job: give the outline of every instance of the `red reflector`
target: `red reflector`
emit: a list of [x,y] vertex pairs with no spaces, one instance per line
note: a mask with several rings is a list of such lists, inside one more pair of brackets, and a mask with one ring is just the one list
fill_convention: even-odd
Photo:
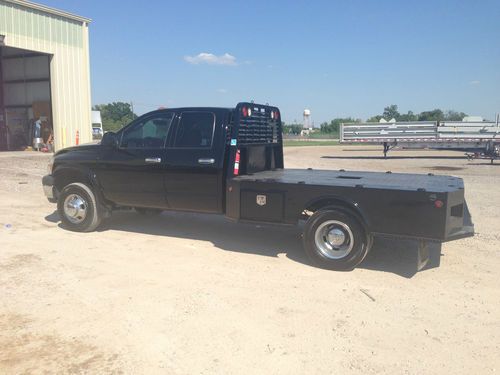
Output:
[[443,201],[439,200],[436,200],[434,203],[435,207],[438,208],[442,208],[444,205]]
[[234,167],[233,172],[234,176],[238,176],[239,175],[239,171],[240,155],[240,150],[237,150],[235,158]]
[[242,113],[243,117],[247,117],[248,115],[248,111],[247,107],[242,107]]

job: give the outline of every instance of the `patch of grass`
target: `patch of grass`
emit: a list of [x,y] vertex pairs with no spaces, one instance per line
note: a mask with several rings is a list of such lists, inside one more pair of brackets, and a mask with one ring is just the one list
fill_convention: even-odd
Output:
[[339,137],[339,133],[325,133],[317,132],[313,132],[309,134],[308,137],[314,139],[338,139]]
[[331,141],[327,140],[323,141],[315,141],[295,140],[284,140],[284,146],[286,147],[290,147],[311,146],[337,146],[341,144],[337,141]]

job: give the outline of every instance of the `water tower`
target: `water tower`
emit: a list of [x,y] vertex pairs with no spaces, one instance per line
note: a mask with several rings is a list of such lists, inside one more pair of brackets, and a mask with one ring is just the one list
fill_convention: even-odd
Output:
[[308,109],[304,109],[303,114],[303,127],[304,129],[308,129],[311,128],[311,111]]

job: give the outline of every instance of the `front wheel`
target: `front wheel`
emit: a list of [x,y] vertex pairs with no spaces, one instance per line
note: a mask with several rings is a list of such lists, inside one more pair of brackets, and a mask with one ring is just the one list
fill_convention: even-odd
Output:
[[57,204],[58,212],[62,222],[67,229],[78,232],[89,232],[95,230],[100,224],[102,219],[102,215],[99,209],[97,198],[89,186],[82,183],[73,183],[66,186],[59,195]]
[[335,270],[351,270],[357,266],[367,255],[372,243],[370,235],[366,233],[363,227],[354,215],[346,212],[334,209],[316,211],[307,221],[304,233],[304,247],[307,254],[313,262],[324,268]]

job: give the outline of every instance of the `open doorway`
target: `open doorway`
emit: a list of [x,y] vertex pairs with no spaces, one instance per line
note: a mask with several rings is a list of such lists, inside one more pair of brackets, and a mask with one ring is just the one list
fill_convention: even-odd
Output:
[[10,150],[43,149],[50,143],[53,132],[50,73],[50,65],[51,55],[9,47],[0,47],[0,151]]

